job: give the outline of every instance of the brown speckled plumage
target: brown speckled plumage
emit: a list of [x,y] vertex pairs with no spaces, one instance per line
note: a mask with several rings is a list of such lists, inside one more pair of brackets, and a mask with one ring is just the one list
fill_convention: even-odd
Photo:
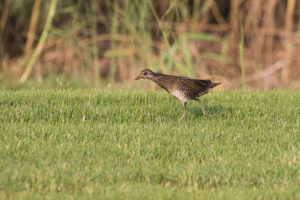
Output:
[[[147,79],[151,80],[156,83],[162,88],[166,90],[169,93],[180,101],[184,107],[184,113],[180,120],[184,118],[186,113],[186,103],[190,100],[195,100],[199,102],[201,102],[200,101],[199,97],[207,93],[211,88],[215,87],[221,83],[213,83],[209,80],[192,79],[187,77],[175,76],[164,74],[152,72],[152,71],[148,69],[144,69],[136,79],[136,80],[141,79]],[[201,107],[202,109],[204,114],[206,113],[205,112],[202,106]]]

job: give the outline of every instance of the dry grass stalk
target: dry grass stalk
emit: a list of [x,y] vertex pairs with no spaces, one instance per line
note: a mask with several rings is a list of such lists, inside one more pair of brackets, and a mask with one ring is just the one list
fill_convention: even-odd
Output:
[[[285,29],[286,41],[285,41],[287,46],[286,55],[286,57],[288,60],[290,62],[292,58],[292,33],[293,23],[293,19],[295,8],[295,0],[288,0],[287,8],[286,12],[285,23]],[[288,64],[283,68],[282,73],[282,83],[286,85],[288,83],[290,75],[290,65]]]
[[29,29],[27,33],[27,38],[25,46],[25,53],[31,51],[34,39],[35,39],[36,26],[37,26],[38,19],[40,8],[41,0],[35,0],[34,3],[32,10],[32,16],[31,14]]
[[5,0],[4,5],[2,9],[2,13],[0,21],[0,31],[2,32],[4,29],[6,25],[8,16],[9,15],[9,11],[11,3],[11,1],[6,1]]

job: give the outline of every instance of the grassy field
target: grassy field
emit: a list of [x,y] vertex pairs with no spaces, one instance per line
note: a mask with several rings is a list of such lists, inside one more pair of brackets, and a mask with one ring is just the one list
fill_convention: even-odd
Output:
[[300,199],[300,91],[290,91],[250,92],[242,91],[214,91],[202,98],[208,116],[202,116],[201,107],[195,102],[189,102],[188,107],[188,115],[183,121],[177,122],[183,111],[181,104],[163,91],[128,91],[62,90],[28,91],[0,91],[0,199],[58,199],[89,198],[140,199]]

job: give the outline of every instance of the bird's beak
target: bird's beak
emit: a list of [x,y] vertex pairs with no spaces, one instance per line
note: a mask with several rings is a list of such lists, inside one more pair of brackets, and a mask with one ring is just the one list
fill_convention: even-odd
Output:
[[139,76],[136,77],[135,80],[138,80],[142,78],[140,74]]

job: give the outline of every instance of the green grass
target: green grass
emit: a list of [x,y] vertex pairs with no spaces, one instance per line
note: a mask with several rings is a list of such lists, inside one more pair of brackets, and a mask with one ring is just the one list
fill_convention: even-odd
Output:
[[76,199],[80,198],[147,199],[300,199],[300,93],[295,91],[274,91],[266,92],[226,91],[222,92],[214,91],[202,98],[208,116],[202,116],[201,107],[195,102],[188,103],[188,116],[179,123],[178,121],[183,111],[182,105],[165,92],[147,91],[131,91],[61,90],[31,91],[26,90],[17,92],[7,91],[0,92],[0,199]]

